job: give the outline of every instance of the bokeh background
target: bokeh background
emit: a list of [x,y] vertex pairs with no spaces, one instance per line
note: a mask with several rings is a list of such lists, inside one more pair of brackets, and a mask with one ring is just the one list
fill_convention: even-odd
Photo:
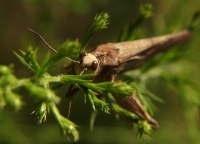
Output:
[[[109,28],[101,31],[93,38],[89,46],[91,48],[103,43],[116,41],[118,35],[121,30],[126,27],[137,18],[139,7],[142,3],[149,3],[153,5],[154,11],[153,17],[147,20],[141,27],[140,31],[147,37],[164,34],[174,29],[181,30],[188,24],[194,12],[200,9],[200,1],[196,0],[170,0],[166,1],[156,0],[123,0],[119,1],[113,0],[37,0],[0,0],[0,64],[7,65],[14,64],[15,73],[19,78],[32,76],[31,74],[19,61],[14,55],[12,51],[19,52],[19,49],[25,50],[30,44],[34,47],[39,47],[39,52],[38,59],[40,62],[49,49],[41,42],[42,41],[26,28],[31,28],[39,33],[47,40],[49,44],[55,48],[59,47],[66,39],[77,39],[81,41],[83,37],[88,24],[97,13],[106,12],[110,14],[110,21]],[[154,116],[160,124],[160,128],[153,133],[151,139],[137,137],[136,132],[132,124],[124,120],[117,121],[114,116],[106,114],[100,113],[96,120],[94,130],[90,132],[89,123],[91,111],[91,107],[89,103],[84,104],[84,98],[79,96],[74,98],[71,115],[71,120],[79,126],[80,136],[80,140],[76,143],[153,143],[151,144],[179,143],[186,144],[191,142],[183,117],[180,100],[175,94],[166,94],[165,96],[159,95],[159,91],[153,91],[166,102],[162,103],[156,103],[158,110]],[[0,143],[67,143],[66,139],[61,138],[58,126],[53,118],[49,114],[48,121],[40,125],[37,125],[35,118],[31,113],[31,107],[34,102],[28,96],[25,92],[22,99],[27,103],[22,110],[15,112],[9,107],[0,112]],[[64,97],[67,86],[58,94],[62,97],[62,101],[59,106],[60,110],[63,115],[67,115],[68,100]],[[62,60],[58,65],[50,71],[54,74],[60,74],[62,66],[66,60]]]

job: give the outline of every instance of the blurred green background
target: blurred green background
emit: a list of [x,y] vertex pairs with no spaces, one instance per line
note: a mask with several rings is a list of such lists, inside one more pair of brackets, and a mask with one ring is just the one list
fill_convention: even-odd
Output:
[[[14,64],[15,74],[19,77],[29,77],[31,74],[19,61],[14,55],[12,51],[18,52],[21,49],[26,49],[29,44],[35,47],[40,47],[38,58],[40,62],[49,49],[41,42],[42,41],[26,28],[30,28],[41,34],[48,42],[52,47],[57,48],[67,39],[77,39],[81,41],[84,35],[88,23],[92,21],[94,16],[98,13],[104,12],[108,12],[110,16],[110,23],[108,29],[100,31],[92,40],[89,47],[94,47],[103,43],[116,41],[118,35],[121,30],[126,27],[137,18],[139,7],[142,3],[149,3],[153,5],[154,9],[154,15],[143,24],[140,29],[146,37],[164,34],[175,29],[180,30],[187,25],[194,12],[200,9],[200,1],[196,0],[170,0],[166,1],[156,0],[142,0],[138,1],[128,0],[123,0],[119,1],[113,0],[33,0],[0,0],[0,63],[5,65]],[[154,88],[154,92],[166,102],[162,103],[156,103],[158,110],[155,115],[160,125],[159,129],[153,132],[151,139],[145,138],[140,138],[136,136],[136,130],[134,130],[132,124],[124,120],[117,121],[114,116],[106,114],[100,113],[96,119],[94,130],[90,131],[89,126],[89,122],[91,111],[91,107],[89,103],[84,104],[84,98],[78,96],[74,97],[70,119],[79,126],[80,136],[80,140],[76,143],[150,143],[154,144],[177,143],[187,144],[195,141],[188,136],[188,132],[181,109],[182,106],[179,97],[174,93],[167,93],[159,95],[163,89],[159,87],[159,91]],[[0,112],[0,143],[67,143],[66,139],[62,139],[60,135],[59,128],[54,119],[49,114],[48,121],[38,126],[33,115],[30,115],[33,102],[29,97],[27,93],[23,92],[23,100],[27,103],[21,111],[15,112],[8,107]],[[64,95],[68,86],[65,86],[59,94],[63,98],[59,106],[61,113],[66,116],[68,107],[68,102]],[[52,69],[51,73],[55,74],[60,74],[62,66],[67,61],[63,60]],[[200,141],[196,140],[197,144]]]

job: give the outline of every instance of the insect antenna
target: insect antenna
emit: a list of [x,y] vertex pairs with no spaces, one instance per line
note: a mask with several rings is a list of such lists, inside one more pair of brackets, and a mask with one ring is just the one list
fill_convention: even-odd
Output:
[[[33,30],[29,28],[27,29],[34,33],[41,38],[44,43],[53,51],[56,53],[58,53],[58,51],[57,51],[47,43],[43,37],[39,34]],[[78,63],[79,65],[80,62],[72,59],[68,57],[64,57],[67,59],[75,63]]]
[[87,68],[82,69],[84,70],[78,75],[82,75],[86,70],[87,72]]

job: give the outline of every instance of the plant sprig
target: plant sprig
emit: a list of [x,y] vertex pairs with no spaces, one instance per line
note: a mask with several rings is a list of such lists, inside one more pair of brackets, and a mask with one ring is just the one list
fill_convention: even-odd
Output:
[[[144,106],[148,111],[152,112],[151,106],[149,106],[150,101],[148,97],[162,101],[153,94],[145,87],[147,83],[153,76],[157,78],[162,77],[171,84],[173,83],[174,87],[178,87],[178,89],[184,97],[184,102],[195,103],[195,108],[197,108],[200,104],[199,96],[196,90],[191,87],[187,87],[184,83],[194,83],[181,75],[183,73],[177,73],[168,69],[170,65],[161,70],[160,63],[170,60],[170,62],[174,62],[175,58],[180,59],[175,56],[170,57],[169,54],[163,54],[162,56],[163,61],[157,57],[139,70],[139,74],[130,76],[130,80],[134,81],[135,86],[123,82],[117,83],[112,82],[94,83],[90,80],[94,75],[61,75],[53,76],[47,72],[54,64],[67,55],[72,52],[73,58],[83,52],[91,39],[95,33],[102,29],[107,28],[109,15],[106,13],[102,13],[95,16],[93,23],[88,27],[82,44],[80,44],[76,41],[66,41],[61,47],[57,54],[50,58],[50,54],[48,53],[41,64],[37,61],[37,50],[29,46],[26,52],[21,51],[21,55],[14,52],[20,61],[30,70],[34,73],[33,77],[28,78],[18,79],[13,73],[11,67],[0,65],[0,109],[2,109],[8,105],[12,107],[16,110],[22,109],[24,103],[20,94],[19,95],[17,89],[25,88],[35,101],[32,114],[36,115],[37,122],[40,124],[47,120],[47,115],[51,112],[57,121],[61,131],[61,135],[67,137],[68,140],[75,141],[79,140],[79,134],[77,130],[77,125],[60,114],[60,113],[56,105],[60,103],[60,97],[55,94],[54,90],[50,87],[51,83],[63,84],[67,83],[72,84],[84,91],[84,93],[88,98],[92,106],[92,108],[95,112],[102,111],[108,114],[112,109],[116,112],[132,119],[138,121],[138,132],[140,135],[144,134],[150,134],[152,129],[150,124],[143,120],[135,114],[132,113],[118,106],[112,96],[115,95],[124,98],[122,97],[130,96],[137,93]],[[128,40],[134,38],[136,29],[144,20],[152,15],[152,6],[147,4],[140,7],[140,13],[136,22],[130,25],[127,32],[124,37],[119,37],[120,40]],[[103,94],[107,95],[106,102],[97,98],[98,94]],[[188,95],[192,93],[196,97],[192,97],[198,101],[188,101]],[[157,73],[152,74],[151,69],[158,69]],[[165,70],[170,73],[164,73]],[[170,52],[174,54],[174,51]]]
[[84,38],[84,39],[80,48],[80,50],[78,54],[78,55],[83,52],[84,52],[86,47],[90,41],[91,39],[94,35],[94,34],[103,29],[107,28],[107,26],[109,23],[109,17],[108,13],[99,13],[101,14],[97,14],[94,19],[91,25],[91,27],[89,24],[86,30],[86,32]]
[[[58,61],[61,57],[60,53],[58,53],[52,58],[50,58],[48,53],[44,60],[41,67],[37,61],[37,49],[33,50],[30,46],[27,51],[28,52],[21,51],[22,56],[16,53],[15,54],[24,65],[28,67],[31,71],[35,73],[33,77],[29,79],[17,79],[12,73],[11,69],[5,66],[1,66],[0,68],[2,76],[1,79],[1,84],[9,88],[9,95],[15,95],[15,99],[14,97],[10,98],[16,103],[20,106],[13,106],[13,103],[10,103],[10,105],[18,109],[20,107],[21,109],[23,102],[19,98],[23,96],[18,96],[14,91],[16,89],[25,88],[31,95],[35,99],[35,103],[33,107],[33,111],[32,114],[35,114],[38,124],[47,121],[47,115],[51,112],[58,122],[61,129],[61,134],[66,136],[69,140],[77,140],[79,136],[76,128],[77,126],[72,122],[60,115],[57,106],[55,105],[59,103],[60,99],[50,87],[50,83],[68,83],[78,85],[84,90],[90,101],[92,105],[93,110],[99,110],[109,114],[110,107],[107,103],[97,98],[96,95],[97,93],[108,92],[115,94],[120,90],[120,96],[125,96],[134,92],[132,88],[124,83],[117,83],[117,84],[110,82],[99,83],[95,84],[89,79],[95,75],[64,75],[52,76],[46,71],[50,68]],[[7,98],[6,92],[3,88],[3,98]],[[9,79],[13,79],[10,82]],[[8,101],[7,99],[3,101]],[[127,94],[127,90],[129,90]]]
[[136,32],[141,24],[147,19],[151,17],[152,17],[153,13],[153,9],[151,4],[142,4],[141,6],[140,4],[139,14],[137,18],[134,23],[130,23],[128,29],[126,30],[121,31],[117,40],[118,41],[123,41],[134,40],[136,37]]
[[[79,53],[85,50],[85,48],[95,33],[102,29],[107,28],[109,15],[106,13],[102,13],[95,16],[94,20],[91,26],[87,28],[85,37],[83,41],[82,45],[75,41],[66,41],[54,56],[50,58],[50,54],[48,53],[41,64],[37,61],[37,55],[38,49],[33,50],[31,46],[28,47],[26,52],[21,50],[21,55],[14,52],[18,59],[29,69],[34,73],[33,77],[24,79],[18,79],[12,74],[12,70],[8,67],[4,66],[0,66],[0,71],[2,76],[0,80],[0,86],[4,86],[0,90],[1,97],[1,102],[0,104],[2,108],[8,104],[16,109],[22,108],[23,104],[21,98],[22,96],[18,95],[15,91],[15,89],[25,88],[35,100],[32,113],[36,115],[37,121],[39,125],[47,120],[47,115],[51,112],[57,121],[61,130],[62,136],[66,136],[69,140],[75,141],[79,139],[79,135],[77,129],[76,130],[77,125],[72,122],[61,115],[56,105],[60,103],[60,97],[56,95],[49,85],[52,83],[66,83],[73,84],[77,86],[84,91],[86,96],[88,97],[94,111],[102,111],[109,114],[110,109],[109,104],[97,98],[97,94],[108,93],[122,97],[129,96],[135,93],[137,90],[123,82],[117,83],[110,82],[96,83],[92,83],[92,81],[87,79],[91,78],[95,75],[63,75],[51,76],[48,71],[55,63],[66,56],[70,52],[75,53],[72,55],[76,55],[77,49],[80,48]],[[118,106],[113,101],[112,107],[113,109],[130,117],[139,119],[141,119],[134,114],[123,109]],[[11,82],[8,80],[12,78]]]

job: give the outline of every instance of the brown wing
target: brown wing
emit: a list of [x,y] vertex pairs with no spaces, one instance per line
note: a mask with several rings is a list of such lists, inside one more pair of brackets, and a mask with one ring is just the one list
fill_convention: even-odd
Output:
[[[138,40],[131,42],[124,42],[116,44],[116,47],[120,47],[119,60],[118,58],[119,64],[119,65],[122,64],[127,63],[123,69],[123,71],[129,70],[131,69],[135,69],[139,67],[145,63],[146,61],[154,56],[159,53],[170,49],[177,45],[178,45],[185,42],[191,38],[192,34],[192,32],[187,30],[180,32],[166,35],[145,39]],[[131,49],[132,47],[132,51]]]
[[104,77],[103,81],[108,81],[113,80],[117,73],[123,70],[124,71],[132,69],[135,69],[139,67],[143,64],[150,58],[157,54],[157,53],[165,51],[172,48],[174,46],[182,43],[187,41],[192,35],[192,31],[185,30],[180,32],[161,36],[150,38],[132,41],[123,42],[117,43],[109,43],[100,45],[96,48],[91,51],[90,53],[94,55],[98,58],[100,65],[99,76],[101,77],[107,75],[107,77]]

